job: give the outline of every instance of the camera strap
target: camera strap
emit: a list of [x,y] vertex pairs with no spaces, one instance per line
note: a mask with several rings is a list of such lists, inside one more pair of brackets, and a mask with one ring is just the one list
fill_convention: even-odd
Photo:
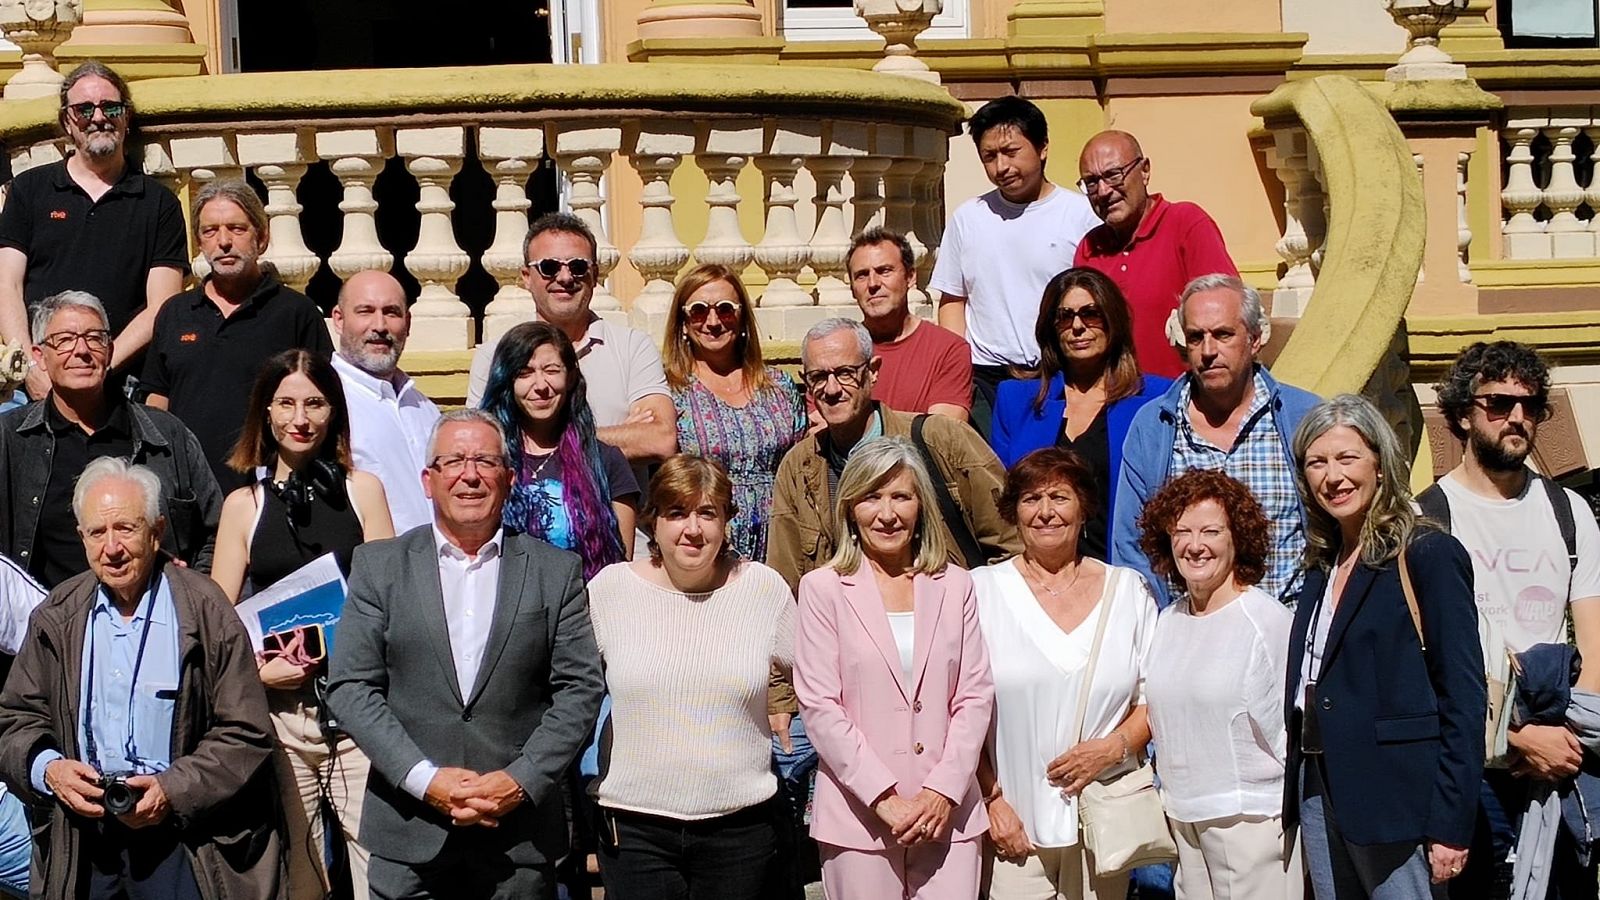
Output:
[[[134,701],[137,693],[139,676],[152,624],[154,609],[160,584],[160,572],[155,572],[147,591],[149,600],[130,681],[128,700],[127,737],[124,749],[127,763],[136,767],[139,761],[134,736]],[[98,771],[104,772],[94,735],[93,720],[95,673],[97,653],[94,627],[91,612],[89,658],[83,723],[87,761]],[[102,584],[99,590],[106,591]]]

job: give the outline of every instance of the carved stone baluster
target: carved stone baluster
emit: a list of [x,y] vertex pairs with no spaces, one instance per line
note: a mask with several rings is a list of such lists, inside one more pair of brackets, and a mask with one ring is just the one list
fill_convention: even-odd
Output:
[[1572,145],[1584,125],[1588,124],[1587,118],[1553,117],[1543,131],[1552,143],[1550,178],[1543,195],[1545,204],[1551,213],[1551,218],[1544,226],[1555,258],[1586,257],[1594,254],[1594,241],[1585,224],[1576,217],[1576,210],[1584,202],[1585,192],[1576,181],[1574,165],[1576,158]]
[[1593,146],[1590,158],[1591,164],[1591,179],[1585,190],[1585,199],[1593,213],[1587,225],[1595,244],[1592,255],[1600,256],[1600,123],[1591,118],[1590,123],[1584,130],[1589,137]]
[[762,150],[763,130],[758,124],[703,127],[700,152],[696,154],[696,163],[709,181],[707,199],[708,211],[705,237],[693,252],[696,262],[720,264],[739,274],[753,259],[753,248],[743,235],[738,218],[738,208],[741,198],[736,185],[738,175],[750,158]]
[[1311,264],[1312,246],[1302,219],[1307,184],[1315,181],[1308,164],[1307,135],[1299,128],[1276,131],[1269,160],[1284,188],[1285,227],[1283,236],[1274,247],[1287,267],[1272,295],[1272,311],[1274,316],[1297,317],[1303,313],[1315,283]]
[[587,224],[595,236],[598,250],[598,275],[591,308],[597,311],[614,311],[623,309],[620,301],[610,293],[606,280],[620,259],[620,253],[608,236],[602,212],[605,201],[600,182],[613,155],[620,149],[621,127],[591,127],[569,128],[556,127],[554,139],[557,163],[571,184],[568,201],[573,213]]
[[1535,157],[1532,151],[1532,144],[1549,120],[1541,118],[1523,118],[1507,121],[1506,137],[1510,145],[1506,158],[1508,173],[1501,195],[1503,205],[1509,215],[1502,228],[1505,256],[1511,259],[1547,259],[1552,257],[1551,240],[1534,216],[1534,211],[1543,203],[1544,193],[1535,183],[1534,174]]
[[1456,183],[1457,205],[1457,216],[1458,276],[1463,284],[1472,284],[1472,275],[1469,265],[1469,252],[1472,235],[1468,218],[1468,167],[1471,156],[1470,152],[1459,152],[1457,159]]
[[495,341],[511,327],[534,318],[536,312],[532,297],[523,284],[521,271],[526,261],[524,241],[529,224],[528,211],[532,205],[526,194],[527,179],[544,154],[545,134],[541,127],[515,127],[481,126],[477,136],[479,157],[495,182],[496,192],[492,205],[496,223],[494,237],[481,259],[484,269],[496,279],[499,288],[485,310],[481,342]]
[[461,168],[465,151],[465,132],[461,126],[402,128],[396,132],[396,150],[406,161],[406,168],[418,182],[419,196],[416,206],[420,216],[417,244],[405,257],[404,266],[422,286],[412,309],[413,326],[410,347],[431,350],[458,350],[472,347],[472,321],[469,309],[454,292],[456,282],[468,269],[471,260],[456,242],[450,217],[456,206],[449,194],[449,185]]
[[858,233],[870,227],[883,225],[884,211],[883,179],[892,163],[891,159],[878,155],[866,155],[853,162],[850,174],[853,184],[854,195],[852,200],[853,234]]
[[847,260],[851,238],[844,208],[847,199],[842,182],[853,164],[868,148],[868,127],[862,123],[834,122],[829,129],[822,155],[806,158],[806,166],[815,181],[816,226],[811,241],[811,264],[818,277],[816,285],[817,301],[820,306],[848,305],[853,303]]
[[[923,244],[914,227],[913,214],[915,203],[913,184],[924,164],[921,160],[906,158],[895,158],[883,179],[885,188],[885,228],[901,233],[910,245],[920,274],[927,254],[927,247]],[[910,304],[914,307],[930,302],[928,295],[914,284],[908,294]]]
[[[191,189],[190,199],[208,182],[216,180],[243,180],[244,171],[239,162],[235,139],[232,135],[208,135],[189,137],[173,137],[167,145],[174,166],[184,177]],[[202,254],[197,254],[192,261],[192,269],[196,277],[203,279],[210,273],[209,265]]]
[[[1426,178],[1425,167],[1425,158],[1420,152],[1413,155],[1413,160],[1419,183],[1425,185]],[[1418,271],[1416,281],[1419,286],[1426,281],[1427,271],[1427,258],[1425,254],[1423,264]]]
[[820,131],[814,123],[782,122],[772,129],[764,153],[754,160],[766,183],[766,217],[763,237],[755,247],[754,259],[768,277],[768,284],[761,298],[762,307],[810,306],[812,301],[811,295],[797,284],[796,279],[810,259],[810,246],[799,231],[795,208],[799,198],[794,188],[795,177],[806,157],[818,154],[821,149]]
[[1331,214],[1331,202],[1327,191],[1322,163],[1315,144],[1308,141],[1306,146],[1307,152],[1307,169],[1311,177],[1304,185],[1304,201],[1301,206],[1301,221],[1312,249],[1310,256],[1310,266],[1314,278],[1319,275],[1326,249],[1327,223]]
[[266,209],[269,219],[271,241],[262,259],[273,263],[283,283],[302,292],[322,263],[304,242],[299,220],[302,209],[296,198],[296,189],[307,168],[306,163],[313,153],[306,136],[290,131],[271,133],[240,133],[237,139],[240,161],[253,169],[267,188]]
[[916,257],[919,287],[911,293],[925,303],[931,301],[925,290],[932,273],[940,240],[938,233],[943,209],[938,199],[943,182],[945,162],[948,154],[948,137],[937,129],[919,126],[911,129],[913,155],[923,163],[912,178],[910,185],[911,209],[909,238],[915,251],[920,245],[921,251]]
[[646,281],[633,306],[633,318],[637,324],[647,323],[647,317],[665,315],[671,302],[676,274],[689,259],[689,251],[677,234],[672,215],[674,200],[669,181],[685,155],[692,153],[696,142],[692,126],[671,122],[642,124],[630,160],[643,181],[640,235],[628,255],[631,263]]
[[143,153],[143,170],[146,175],[156,180],[176,195],[181,189],[181,181],[165,144],[155,139],[144,142]]
[[395,155],[393,131],[386,129],[354,129],[319,132],[315,135],[315,149],[320,158],[328,161],[332,172],[339,179],[342,190],[342,199],[338,206],[343,215],[342,237],[339,245],[328,257],[329,267],[342,279],[348,279],[358,272],[370,270],[389,271],[394,261],[393,254],[382,246],[377,234],[375,216],[378,206],[373,194],[373,187],[388,158]]

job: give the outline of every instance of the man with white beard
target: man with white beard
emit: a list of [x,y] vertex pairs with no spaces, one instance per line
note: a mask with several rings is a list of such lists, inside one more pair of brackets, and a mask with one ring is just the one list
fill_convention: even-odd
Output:
[[355,468],[372,473],[384,483],[397,535],[433,521],[433,507],[421,488],[419,474],[427,465],[427,442],[440,411],[397,366],[410,332],[411,320],[404,289],[389,273],[375,270],[356,273],[343,285],[331,318],[338,333],[339,348],[332,361],[344,387],[350,420],[351,448]]

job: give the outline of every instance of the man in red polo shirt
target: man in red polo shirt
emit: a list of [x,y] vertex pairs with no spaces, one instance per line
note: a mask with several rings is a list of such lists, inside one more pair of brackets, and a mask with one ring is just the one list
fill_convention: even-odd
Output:
[[1185,371],[1184,363],[1166,339],[1165,326],[1185,285],[1198,276],[1213,274],[1239,275],[1216,224],[1202,208],[1189,202],[1168,202],[1159,194],[1148,192],[1151,164],[1132,135],[1108,129],[1091,138],[1080,155],[1078,185],[1104,223],[1086,234],[1076,249],[1074,265],[1091,267],[1109,276],[1123,292],[1131,308],[1134,345],[1141,371],[1175,378]]

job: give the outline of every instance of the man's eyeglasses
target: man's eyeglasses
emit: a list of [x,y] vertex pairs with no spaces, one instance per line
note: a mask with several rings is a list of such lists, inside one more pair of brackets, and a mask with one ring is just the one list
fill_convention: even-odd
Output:
[[594,263],[586,258],[579,257],[569,259],[545,258],[529,262],[529,266],[541,276],[547,279],[553,279],[557,277],[564,266],[573,277],[580,280],[586,278],[594,268]]
[[469,464],[481,474],[491,475],[509,467],[504,457],[476,455],[471,456],[457,455],[437,456],[429,464],[429,468],[448,476],[455,477],[464,473]]
[[1085,175],[1076,183],[1081,192],[1087,195],[1092,194],[1103,184],[1111,188],[1120,188],[1124,183],[1127,176],[1146,159],[1142,156],[1138,156],[1127,163],[1107,170],[1097,175]]
[[99,329],[83,332],[61,332],[48,336],[41,341],[41,345],[59,354],[70,353],[75,349],[79,341],[83,341],[91,352],[103,352],[111,345],[111,334],[108,330]]
[[92,120],[94,114],[97,109],[109,120],[116,120],[122,118],[128,109],[124,101],[110,101],[90,102],[86,101],[67,105],[66,109],[78,120],[86,122]]
[[713,304],[709,304],[703,301],[697,301],[689,303],[682,308],[685,316],[689,324],[697,326],[706,322],[710,315],[714,312],[721,323],[728,325],[735,323],[739,318],[741,310],[738,304],[730,300],[723,300]]
[[843,366],[833,369],[808,370],[802,373],[802,378],[809,391],[817,392],[824,389],[830,378],[836,380],[841,387],[848,389],[861,387],[863,374],[868,368],[869,362],[851,366]]
[[1058,329],[1070,327],[1075,319],[1081,320],[1085,328],[1094,329],[1104,328],[1106,321],[1104,313],[1101,308],[1096,305],[1091,305],[1075,309],[1064,307],[1058,307],[1055,312],[1055,324]]
[[1473,404],[1484,411],[1490,420],[1502,420],[1510,416],[1513,409],[1520,404],[1526,418],[1538,421],[1547,420],[1552,413],[1549,404],[1548,398],[1538,396],[1491,393],[1472,396]]

